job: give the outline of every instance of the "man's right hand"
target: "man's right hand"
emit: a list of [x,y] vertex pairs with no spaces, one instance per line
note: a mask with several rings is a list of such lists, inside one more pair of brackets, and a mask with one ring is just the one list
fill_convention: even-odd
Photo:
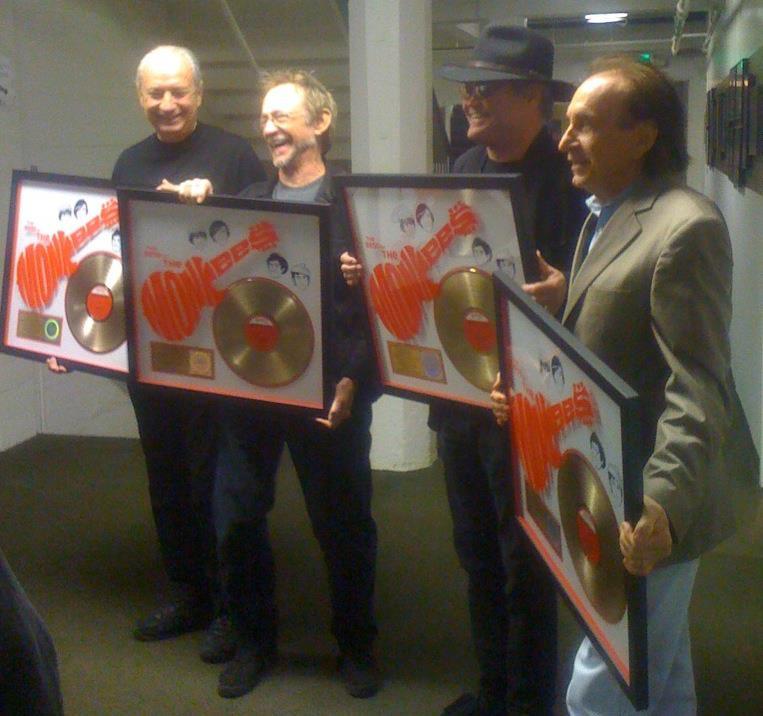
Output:
[[159,191],[176,192],[181,201],[188,204],[201,204],[209,196],[213,193],[213,188],[212,184],[208,179],[202,178],[197,178],[186,180],[178,184],[173,184],[165,178],[155,189]]
[[344,252],[340,257],[340,267],[347,286],[355,286],[359,284],[361,280],[363,272],[363,266],[357,259],[347,252]]
[[621,523],[619,540],[620,548],[624,558],[623,563],[627,571],[638,576],[646,576],[663,560],[667,558],[672,552],[673,542],[669,520],[665,511],[659,503],[647,495],[643,497],[644,507],[642,515],[634,528],[627,522]]
[[500,371],[496,376],[490,395],[491,403],[491,407],[497,423],[500,427],[508,422],[508,412],[509,408],[506,394],[502,392],[501,387]]

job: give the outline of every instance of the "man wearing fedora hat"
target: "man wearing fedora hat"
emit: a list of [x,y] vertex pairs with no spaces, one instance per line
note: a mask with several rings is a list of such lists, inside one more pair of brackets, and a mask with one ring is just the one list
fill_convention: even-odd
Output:
[[[468,595],[473,639],[481,673],[479,695],[465,694],[445,709],[442,716],[525,714],[551,714],[555,698],[556,652],[556,599],[553,581],[524,538],[512,515],[514,502],[511,480],[507,478],[508,458],[506,433],[497,427],[488,410],[440,401],[432,403],[429,424],[437,433],[438,452],[443,465],[458,557],[469,578]],[[554,50],[550,41],[526,28],[492,24],[484,29],[468,62],[442,66],[441,76],[461,83],[462,104],[468,123],[467,137],[476,144],[455,161],[454,173],[522,173],[528,202],[531,233],[538,249],[539,281],[522,287],[554,315],[560,310],[558,287],[565,283],[577,235],[585,215],[583,195],[572,187],[570,171],[546,127],[554,102],[568,100],[575,88],[552,78]]]
[[[556,650],[556,597],[552,579],[527,545],[512,514],[514,501],[511,481],[508,477],[507,437],[488,410],[434,399],[430,408],[429,426],[436,432],[454,526],[454,541],[459,560],[468,575],[468,597],[473,640],[481,674],[479,694],[464,694],[443,710],[443,716],[503,716],[507,714],[551,714],[555,698]],[[538,250],[539,281],[523,285],[524,290],[555,315],[560,312],[577,235],[587,213],[583,194],[572,187],[571,172],[546,126],[555,101],[569,100],[575,88],[552,78],[554,49],[547,39],[522,27],[491,24],[484,29],[468,62],[443,66],[441,76],[462,83],[462,104],[468,124],[467,136],[475,145],[455,161],[454,173],[522,173],[531,232]],[[364,267],[347,252],[341,258],[343,276],[350,286],[359,282]]]

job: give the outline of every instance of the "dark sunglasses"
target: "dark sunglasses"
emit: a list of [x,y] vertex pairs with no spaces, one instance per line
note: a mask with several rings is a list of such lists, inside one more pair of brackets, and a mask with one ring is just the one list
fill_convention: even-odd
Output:
[[483,99],[488,98],[500,90],[507,86],[510,82],[498,80],[499,81],[475,82],[469,82],[463,83],[460,87],[460,92],[462,99]]

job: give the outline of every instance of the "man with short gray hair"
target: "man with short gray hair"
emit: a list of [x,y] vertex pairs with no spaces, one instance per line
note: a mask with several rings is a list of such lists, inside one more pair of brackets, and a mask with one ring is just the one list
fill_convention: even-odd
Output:
[[[128,382],[146,462],[150,496],[164,566],[171,583],[171,598],[135,627],[134,637],[143,641],[161,640],[207,626],[215,613],[217,593],[211,508],[216,441],[216,426],[211,398],[189,393],[172,393],[132,381]],[[139,102],[155,132],[120,154],[112,174],[114,185],[165,190],[185,181],[182,198],[193,199],[200,193],[235,194],[266,175],[250,144],[242,138],[197,120],[203,96],[203,83],[197,59],[188,48],[160,45],[145,55],[138,66],[136,81]],[[202,646],[201,658],[215,664],[231,658],[234,648],[225,617],[213,621]]]

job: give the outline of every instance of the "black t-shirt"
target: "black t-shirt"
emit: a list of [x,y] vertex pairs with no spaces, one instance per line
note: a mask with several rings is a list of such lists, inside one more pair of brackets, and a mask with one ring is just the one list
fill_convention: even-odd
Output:
[[210,179],[215,194],[235,195],[254,182],[263,180],[266,176],[263,168],[251,145],[243,138],[213,126],[199,123],[193,133],[183,141],[175,143],[161,142],[156,135],[152,135],[123,151],[118,158],[112,173],[112,182],[117,186],[147,189],[155,189],[165,178],[174,184],[194,177]]
[[259,160],[250,144],[241,137],[210,125],[199,123],[193,133],[183,141],[175,143],[161,142],[156,135],[152,135],[123,151],[117,160],[112,175],[114,185],[155,189],[165,178],[174,183],[194,178],[207,178],[212,182],[214,193],[235,195],[251,184],[265,179],[266,175]]

